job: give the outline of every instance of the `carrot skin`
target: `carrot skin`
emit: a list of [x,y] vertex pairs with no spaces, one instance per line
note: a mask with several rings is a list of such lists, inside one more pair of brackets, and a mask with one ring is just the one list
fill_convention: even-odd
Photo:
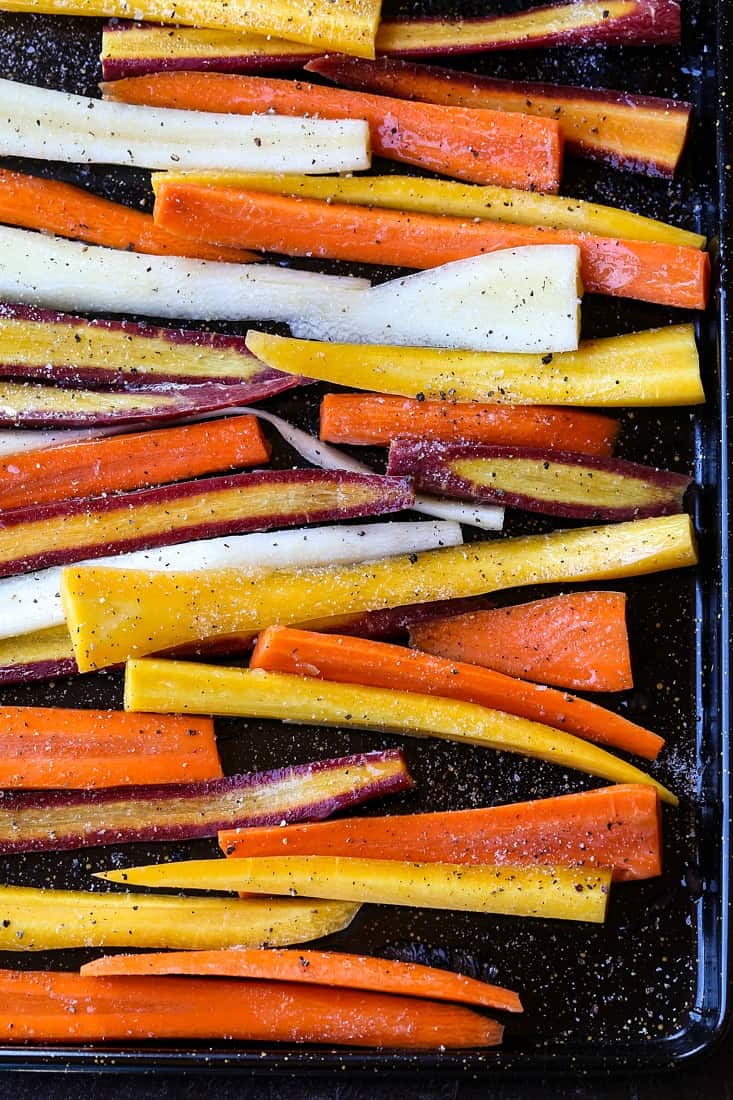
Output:
[[538,721],[603,745],[612,746],[654,760],[664,743],[663,739],[622,717],[585,700],[472,664],[446,659],[396,645],[343,635],[326,634],[275,626],[260,633],[249,667],[301,675],[315,676],[326,680],[370,685],[464,700]]

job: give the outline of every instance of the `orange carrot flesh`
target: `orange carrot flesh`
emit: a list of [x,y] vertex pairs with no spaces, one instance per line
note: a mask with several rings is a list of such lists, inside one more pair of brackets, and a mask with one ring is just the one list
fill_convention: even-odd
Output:
[[249,114],[272,111],[280,115],[316,115],[325,119],[365,119],[369,125],[373,153],[469,182],[494,183],[517,188],[555,192],[559,189],[562,148],[560,125],[555,121],[506,112],[442,106],[293,81],[215,73],[166,72],[129,78],[101,86],[105,97],[132,104],[224,113]]
[[685,246],[607,238],[581,232],[490,221],[463,221],[459,218],[342,204],[242,189],[162,180],[158,186],[154,213],[155,223],[171,232],[214,243],[305,256],[423,269],[497,250],[540,244],[577,244],[581,253],[581,278],[587,291],[694,309],[705,308],[709,292],[710,264],[708,253]]
[[612,418],[582,411],[578,412],[539,406],[510,406],[418,400],[390,395],[359,393],[326,395],[321,403],[320,436],[323,441],[346,444],[387,446],[398,437],[429,439],[451,442],[465,441],[567,451],[610,458],[621,424]]
[[208,473],[258,465],[269,461],[269,447],[256,418],[251,415],[204,423],[89,441],[38,451],[15,454],[0,460],[0,509],[9,509],[129,489],[153,486],[191,478]]
[[522,1012],[522,1006],[518,995],[509,990],[448,971],[421,965],[367,956],[315,950],[261,949],[232,949],[106,956],[82,966],[80,973],[88,976],[147,975],[176,975],[251,978],[331,986],[457,1002],[511,1012]]
[[225,1039],[266,1042],[303,1042],[413,1049],[488,1047],[501,1043],[502,1025],[465,1007],[375,993],[280,982],[239,981],[230,979],[143,977],[96,978],[66,972],[0,971],[0,1036],[6,1041],[128,1041],[136,1039]]
[[416,648],[443,658],[482,665],[508,675],[574,690],[620,692],[633,686],[628,635],[625,616],[626,597],[622,592],[578,592],[542,599],[525,604],[492,609],[418,624],[410,631],[410,643]]
[[159,255],[172,255],[210,260],[237,262],[254,262],[261,258],[241,250],[213,246],[175,235],[155,225],[151,216],[123,205],[108,200],[67,183],[0,169],[0,222],[22,228],[37,230],[116,249]]
[[417,862],[604,867],[612,868],[614,881],[640,880],[659,875],[662,870],[661,813],[655,789],[640,785],[618,785],[590,791],[528,802],[467,810],[364,818],[359,816],[325,823],[220,831],[219,844],[225,855],[232,857],[316,855],[360,857]]
[[219,778],[223,776],[211,719],[154,715],[126,712],[7,706],[0,708],[0,788],[74,789],[183,782]]
[[271,627],[260,633],[249,667],[317,677],[332,681],[363,684],[472,702],[546,724],[603,745],[611,746],[651,759],[656,758],[664,742],[661,737],[598,705],[553,689],[526,682],[474,664],[460,663],[393,644],[335,634],[325,634],[285,627]]

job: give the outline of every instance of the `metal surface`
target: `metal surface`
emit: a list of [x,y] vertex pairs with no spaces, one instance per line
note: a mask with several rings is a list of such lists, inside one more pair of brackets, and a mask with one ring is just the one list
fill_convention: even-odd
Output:
[[[505,1047],[501,1052],[412,1054],[274,1047],[267,1050],[230,1044],[145,1044],[135,1047],[11,1048],[0,1051],[0,1068],[177,1069],[286,1073],[308,1071],[490,1074],[617,1069],[658,1070],[705,1051],[720,1036],[726,1011],[729,680],[725,330],[725,265],[719,248],[726,202],[724,132],[720,115],[727,83],[725,7],[694,0],[684,6],[684,49],[519,52],[458,60],[456,66],[498,75],[589,84],[690,99],[697,117],[679,178],[671,184],[569,159],[562,193],[614,203],[701,230],[711,236],[717,292],[698,326],[708,404],[699,410],[640,410],[624,414],[620,455],[694,472],[699,486],[693,501],[703,554],[700,569],[612,585],[627,591],[636,689],[606,702],[667,737],[667,746],[653,772],[683,798],[678,811],[665,807],[665,873],[659,880],[616,887],[605,927],[474,915],[365,907],[350,930],[328,941],[335,947],[443,965],[514,987],[524,996],[525,1015],[508,1021]],[[538,762],[445,742],[404,742],[418,790],[366,808],[367,814],[452,809],[552,795],[597,785],[593,780]],[[0,75],[79,92],[95,91],[101,24],[95,21],[0,15]],[[218,723],[226,771],[257,769],[398,743],[395,737],[230,720]],[[99,889],[89,873],[107,867],[216,852],[214,843],[196,842],[5,858],[1,879],[14,883]],[[121,678],[112,674],[2,691],[1,702],[84,706],[120,706]],[[688,318],[683,313],[633,302],[590,297],[584,307],[584,336],[617,333]],[[85,183],[112,198],[136,204],[148,201],[146,172],[34,164],[29,169]],[[267,407],[315,431],[320,387],[311,387],[268,401]],[[100,952],[0,955],[1,966],[69,969]],[[550,529],[549,521],[511,516],[511,531]],[[275,449],[279,465],[293,463],[292,453]],[[530,589],[508,595],[504,602],[535,595]]]

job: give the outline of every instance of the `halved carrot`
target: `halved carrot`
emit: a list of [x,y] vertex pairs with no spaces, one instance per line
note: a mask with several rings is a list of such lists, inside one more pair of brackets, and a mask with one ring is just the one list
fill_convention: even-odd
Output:
[[480,221],[327,202],[251,190],[162,180],[159,184],[154,212],[155,223],[171,232],[222,245],[251,248],[288,254],[423,269],[494,251],[539,244],[575,244],[580,248],[582,281],[587,291],[694,309],[705,308],[709,291],[710,265],[709,254],[693,248],[650,242],[621,240],[569,230],[559,230],[502,222]]
[[325,855],[421,862],[610,867],[615,881],[641,880],[659,875],[662,870],[661,807],[655,790],[645,785],[625,784],[546,799],[469,810],[374,817],[356,817],[324,823],[228,830],[219,832],[219,846],[226,856],[247,858],[286,855]]
[[165,716],[127,712],[13,706],[0,707],[0,788],[74,789],[182,782],[218,778],[223,775],[215,741],[213,721],[209,718]]
[[590,741],[618,748],[654,760],[664,743],[662,738],[620,716],[588,701],[472,664],[461,663],[392,644],[336,634],[324,634],[273,625],[260,634],[249,667],[306,676],[314,676],[330,681],[353,683],[462,700],[513,714],[569,732]]
[[174,255],[191,258],[236,262],[257,262],[260,257],[241,250],[212,246],[174,235],[155,225],[150,215],[108,200],[83,189],[61,181],[28,175],[6,169],[0,169],[0,223],[54,234],[116,249],[159,255]]
[[182,1039],[218,1039],[266,1042],[303,1042],[413,1049],[484,1047],[501,1044],[502,1025],[468,1008],[413,998],[279,982],[218,979],[132,977],[96,978],[67,972],[0,970],[0,1037],[8,1043],[52,1041],[114,1041]]
[[242,416],[205,423],[93,440],[37,451],[11,455],[0,461],[0,510],[157,485],[192,478],[202,474],[258,465],[269,460],[269,446],[255,416]]
[[583,411],[574,412],[543,406],[506,406],[489,404],[418,400],[383,394],[360,393],[356,394],[327,394],[321,403],[320,438],[335,443],[388,446],[392,440],[400,437],[447,441],[473,441],[483,443],[531,447],[610,457],[620,426],[619,422],[609,417]]
[[263,949],[232,949],[228,950],[121,955],[102,957],[82,966],[79,973],[88,976],[145,975],[175,975],[252,978],[331,986],[465,1003],[512,1012],[522,1012],[522,1006],[518,995],[509,990],[448,971],[422,965],[361,955],[313,950]]
[[517,605],[491,609],[417,624],[410,630],[410,643],[417,648],[444,658],[477,664],[514,676],[570,689],[592,691],[622,691],[633,686],[625,613],[626,595],[618,592],[595,591],[570,593]]
[[223,113],[248,114],[272,111],[280,115],[300,116],[307,114],[326,119],[363,119],[368,122],[373,153],[466,181],[553,192],[559,189],[562,148],[560,127],[557,121],[498,111],[453,108],[287,80],[216,73],[163,72],[102,85],[103,97],[132,104]]

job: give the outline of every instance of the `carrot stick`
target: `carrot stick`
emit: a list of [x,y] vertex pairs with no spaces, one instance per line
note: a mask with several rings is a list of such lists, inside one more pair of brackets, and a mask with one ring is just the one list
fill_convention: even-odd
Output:
[[330,986],[458,1002],[512,1012],[522,1012],[519,996],[506,989],[448,971],[422,965],[367,956],[314,950],[262,949],[234,949],[228,950],[121,955],[103,957],[81,966],[81,975],[100,977],[122,975],[159,976],[167,974],[234,978],[239,977]]
[[610,457],[620,424],[609,417],[582,411],[574,412],[542,406],[510,406],[418,400],[379,394],[327,394],[321,403],[320,438],[335,443],[388,446],[393,439],[401,437],[446,441],[465,441],[539,448]]
[[223,775],[217,751],[213,723],[210,719],[152,715],[126,712],[7,706],[0,708],[0,788],[89,788],[182,782],[219,778]]
[[615,747],[654,760],[664,743],[662,738],[620,716],[583,699],[517,679],[493,670],[445,659],[392,644],[334,634],[324,634],[275,626],[260,633],[249,667],[294,674],[314,676],[331,681],[368,684],[372,686],[463,700],[507,712],[560,729],[597,743]]
[[9,509],[156,485],[192,478],[202,474],[262,464],[269,460],[269,447],[255,416],[242,416],[199,424],[122,436],[97,439],[35,452],[11,455],[0,461],[0,509]]
[[580,248],[582,281],[587,291],[694,309],[704,308],[708,297],[710,265],[708,253],[688,247],[650,242],[626,241],[570,230],[559,230],[510,223],[472,220],[319,201],[248,190],[162,180],[159,184],[154,213],[155,223],[172,232],[219,244],[299,255],[425,269],[484,253],[530,245],[573,244]]
[[165,72],[101,85],[104,97],[131,104],[245,115],[269,111],[288,116],[316,115],[324,119],[366,119],[374,154],[470,182],[495,183],[515,188],[555,192],[559,189],[562,148],[559,122],[506,112],[448,107],[293,81],[215,73]]
[[61,181],[32,176],[0,168],[0,223],[50,233],[116,249],[159,255],[175,255],[184,257],[244,263],[258,261],[260,257],[241,250],[215,247],[174,235],[155,225],[151,216]]
[[592,691],[623,691],[633,686],[625,611],[626,597],[624,593],[597,591],[571,593],[518,605],[492,609],[415,625],[410,632],[410,642],[416,648],[444,658],[477,664],[513,676],[570,689]]
[[547,799],[467,810],[364,818],[356,817],[323,823],[219,831],[219,844],[225,855],[237,858],[286,855],[370,856],[376,859],[443,863],[581,866],[610,867],[614,881],[640,880],[659,875],[662,870],[661,808],[655,791],[646,785],[619,785]]
[[498,1046],[502,1036],[502,1025],[467,1008],[411,998],[349,990],[303,986],[296,983],[147,977],[94,978],[73,973],[0,970],[0,1036],[7,1042],[129,1041],[136,1039],[219,1039],[266,1042],[305,1042],[361,1046],[420,1049]]

